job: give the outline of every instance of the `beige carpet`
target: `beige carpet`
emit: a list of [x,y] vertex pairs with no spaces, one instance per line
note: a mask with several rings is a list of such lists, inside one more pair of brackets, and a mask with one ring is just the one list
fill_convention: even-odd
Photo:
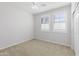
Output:
[[73,50],[72,50],[68,47],[61,45],[50,43],[45,41],[37,40],[32,40],[19,44],[18,45],[7,48],[1,51],[0,50],[0,55],[3,56],[73,56],[74,54]]

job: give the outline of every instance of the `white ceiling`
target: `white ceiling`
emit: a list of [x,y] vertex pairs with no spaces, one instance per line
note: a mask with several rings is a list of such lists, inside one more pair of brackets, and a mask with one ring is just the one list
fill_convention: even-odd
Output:
[[60,2],[48,2],[50,3],[46,2],[42,2],[44,3],[39,3],[40,5],[38,9],[34,9],[33,11],[34,15],[36,13],[38,13],[46,11],[57,8],[67,5],[71,4],[70,3]]
[[22,9],[27,10],[27,11],[32,13],[35,14],[42,12],[43,12],[53,9],[58,8],[63,6],[71,4],[68,2],[37,2],[39,8],[37,9],[32,9],[32,4],[34,3],[30,2],[15,2],[17,3],[13,2],[15,3],[8,3],[18,8]]

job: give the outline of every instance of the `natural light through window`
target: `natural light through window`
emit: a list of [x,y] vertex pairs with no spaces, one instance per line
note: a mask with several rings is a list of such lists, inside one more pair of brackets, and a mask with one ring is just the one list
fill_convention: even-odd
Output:
[[44,16],[42,17],[41,18],[41,30],[44,31],[49,31],[49,17],[48,16]]
[[65,20],[66,16],[63,14],[64,13],[55,15],[53,21],[54,19],[53,31],[56,32],[66,32],[67,31],[66,26],[66,18]]

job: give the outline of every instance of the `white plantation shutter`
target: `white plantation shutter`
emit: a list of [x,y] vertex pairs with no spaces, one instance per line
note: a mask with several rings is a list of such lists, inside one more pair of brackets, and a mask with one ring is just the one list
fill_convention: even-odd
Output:
[[66,17],[64,13],[59,13],[61,14],[58,14],[54,16],[54,20],[53,31],[56,32],[66,32],[67,31],[66,24]]
[[41,30],[44,31],[49,31],[49,17],[47,16],[42,16],[41,19]]

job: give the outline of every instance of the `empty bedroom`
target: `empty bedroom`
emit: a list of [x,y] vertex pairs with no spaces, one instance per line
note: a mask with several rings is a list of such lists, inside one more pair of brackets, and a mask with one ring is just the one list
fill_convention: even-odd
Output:
[[79,40],[77,39],[79,39],[78,35],[79,35],[78,27],[79,17],[76,16],[79,16],[79,3],[77,2],[0,2],[0,56],[74,56],[79,55],[79,46],[78,48],[79,42],[78,44]]

